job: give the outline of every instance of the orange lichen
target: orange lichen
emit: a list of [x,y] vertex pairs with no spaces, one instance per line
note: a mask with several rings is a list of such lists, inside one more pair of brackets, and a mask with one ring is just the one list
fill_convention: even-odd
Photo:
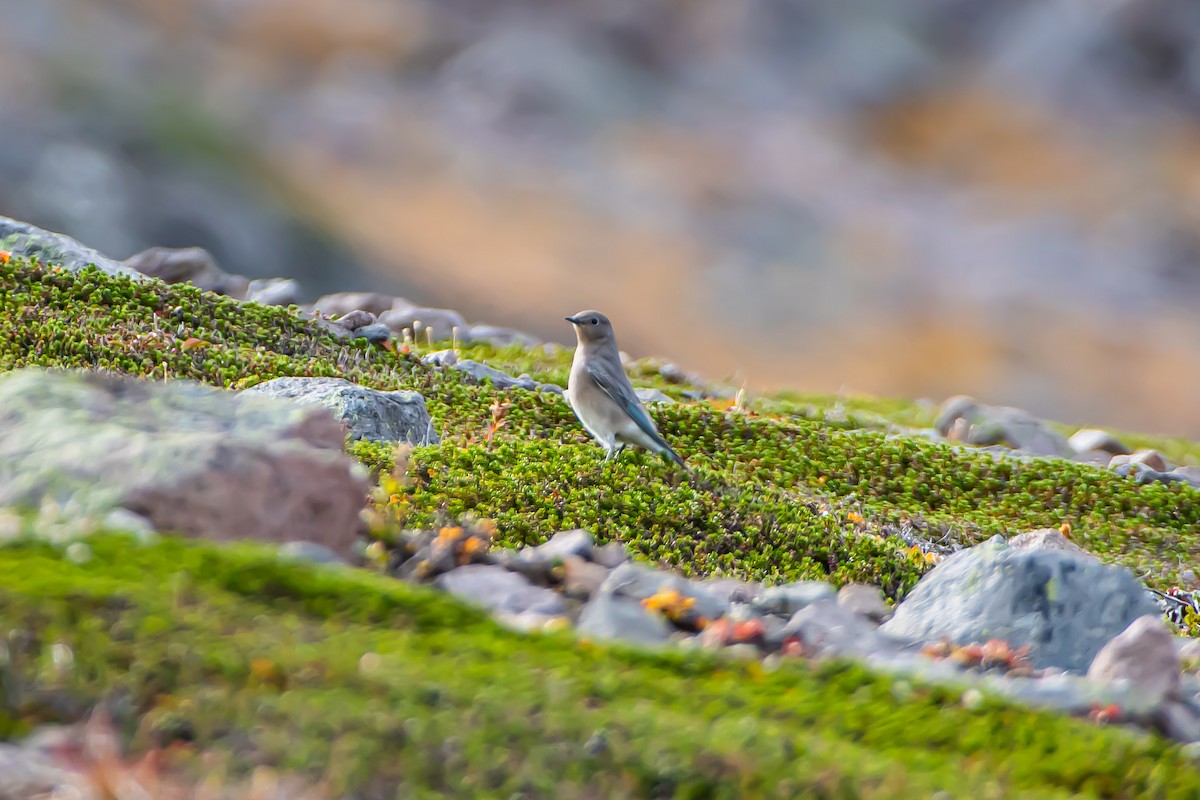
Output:
[[447,543],[457,541],[462,535],[463,529],[458,526],[440,527],[437,538],[439,542]]
[[695,599],[684,595],[676,589],[664,589],[642,600],[642,604],[646,609],[664,614],[669,618],[674,619],[681,617],[695,605]]

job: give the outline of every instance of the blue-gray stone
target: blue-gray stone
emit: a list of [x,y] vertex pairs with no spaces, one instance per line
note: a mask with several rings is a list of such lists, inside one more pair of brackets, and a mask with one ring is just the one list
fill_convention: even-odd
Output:
[[595,594],[584,608],[577,625],[578,634],[604,640],[616,640],[644,644],[664,644],[670,637],[673,628],[660,616],[645,609],[639,601],[633,598],[614,594],[601,588],[601,592]]
[[379,391],[338,378],[283,377],[250,387],[244,392],[292,400],[299,403],[323,405],[333,413],[334,417],[347,426],[351,439],[386,442],[406,442],[414,444],[437,444],[440,438],[433,427],[422,394],[411,391]]
[[820,581],[800,581],[767,588],[753,598],[752,603],[760,612],[789,617],[804,608],[823,600],[831,600],[836,597],[837,591],[833,585]]
[[958,645],[1001,638],[1014,648],[1029,645],[1031,663],[1038,668],[1052,667],[1084,673],[1099,650],[1138,617],[1158,612],[1133,574],[1123,567],[1108,565],[1083,552],[1010,546],[1003,536],[996,536],[984,543],[951,555],[924,577],[879,630],[893,636],[925,641],[948,639]]
[[565,602],[559,594],[549,589],[535,586],[522,576],[495,565],[472,564],[455,568],[439,576],[435,582],[436,586],[463,600],[486,608],[492,611],[510,614],[522,614],[528,612],[548,616],[562,615],[565,611]]
[[30,224],[0,215],[0,249],[19,255],[35,258],[48,265],[59,265],[73,272],[77,272],[90,265],[94,265],[107,274],[124,276],[136,280],[146,280],[144,276],[136,270],[107,257],[68,236],[44,230]]

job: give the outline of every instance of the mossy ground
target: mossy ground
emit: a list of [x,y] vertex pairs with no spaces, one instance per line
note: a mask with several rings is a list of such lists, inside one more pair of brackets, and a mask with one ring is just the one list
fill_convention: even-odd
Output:
[[[34,722],[69,718],[96,697],[106,697],[136,749],[198,742],[227,756],[220,768],[234,773],[253,763],[324,776],[334,796],[573,797],[927,797],[939,789],[963,797],[1168,796],[1167,789],[1200,793],[1200,774],[1162,740],[989,703],[970,711],[948,690],[897,686],[858,668],[791,661],[773,670],[700,653],[650,653],[580,644],[564,634],[534,638],[513,634],[431,590],[357,572],[282,563],[258,546],[224,547],[169,541],[149,547],[112,534],[90,539],[90,558],[68,560],[49,546],[32,543],[0,551],[0,612],[8,633],[3,685],[16,732]],[[173,757],[187,763],[185,747]]]
[[[249,757],[315,771],[338,762],[346,785],[370,797],[401,781],[428,793],[465,770],[475,790],[462,796],[507,796],[522,786],[530,796],[589,796],[583,787],[601,786],[601,795],[753,796],[783,794],[779,781],[820,796],[926,796],[933,786],[971,797],[1078,792],[1100,796],[1163,796],[1161,780],[1191,786],[1197,775],[1166,744],[999,706],[968,714],[940,691],[896,700],[885,682],[843,666],[810,672],[798,666],[767,674],[691,656],[648,656],[502,633],[472,613],[431,593],[364,576],[340,577],[276,566],[251,552],[172,543],[128,557],[116,541],[96,544],[94,561],[76,567],[33,545],[3,551],[0,619],[30,632],[29,660],[8,679],[46,684],[46,643],[72,641],[77,663],[68,688],[85,700],[134,693],[134,707],[156,720],[173,707],[206,709],[189,721],[197,741],[229,747],[254,737]],[[977,542],[992,534],[1070,523],[1078,543],[1164,587],[1198,554],[1199,492],[1182,486],[1140,486],[1092,467],[1051,460],[1009,461],[889,433],[890,425],[928,424],[929,409],[901,401],[782,396],[756,399],[750,413],[726,411],[727,401],[692,401],[648,359],[630,369],[637,385],[655,386],[686,402],[653,408],[661,430],[693,467],[691,476],[641,452],[605,465],[560,396],[477,386],[459,372],[424,368],[416,356],[323,335],[284,309],[244,305],[190,288],[64,272],[17,260],[0,266],[0,371],[30,365],[109,369],[159,380],[180,377],[237,388],[284,375],[338,376],[380,388],[422,391],[444,441],[409,454],[408,485],[385,500],[383,539],[399,528],[470,513],[496,520],[500,545],[536,542],[558,529],[587,526],[602,540],[619,539],[646,559],[705,576],[716,572],[771,581],[811,577],[870,581],[898,598],[930,567],[931,558],[897,536],[913,532],[925,541]],[[459,354],[547,381],[564,382],[570,353],[470,345]],[[360,444],[352,452],[380,472],[391,468],[390,448]],[[580,743],[604,727],[613,749],[601,760],[580,754]],[[357,659],[378,652],[386,667],[364,676]],[[1181,460],[1198,452],[1190,442],[1164,450]],[[264,677],[249,666],[259,657],[279,662]],[[392,774],[382,747],[406,754]],[[267,709],[269,722],[254,726],[248,714]]]

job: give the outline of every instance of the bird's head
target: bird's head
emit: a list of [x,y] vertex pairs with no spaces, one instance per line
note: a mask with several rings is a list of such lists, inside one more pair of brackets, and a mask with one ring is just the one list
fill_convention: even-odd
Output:
[[605,315],[597,311],[591,310],[581,312],[564,318],[574,326],[578,341],[582,344],[598,343],[613,339],[613,328],[611,323]]

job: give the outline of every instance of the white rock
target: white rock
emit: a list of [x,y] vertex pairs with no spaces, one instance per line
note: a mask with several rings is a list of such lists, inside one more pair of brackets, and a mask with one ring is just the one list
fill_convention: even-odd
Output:
[[878,588],[867,584],[857,583],[852,583],[844,586],[837,592],[837,601],[838,605],[874,622],[879,623],[891,616],[892,611],[884,601]]
[[1167,461],[1161,454],[1154,450],[1140,450],[1131,454],[1114,456],[1109,463],[1108,468],[1112,469],[1127,464],[1141,464],[1159,472],[1167,472],[1170,468]]
[[1112,455],[1118,455],[1129,454],[1132,450],[1113,435],[1105,431],[1097,429],[1081,429],[1071,436],[1068,441],[1071,446],[1076,452],[1081,454],[1093,451],[1102,451]]
[[1176,690],[1180,680],[1180,663],[1172,635],[1158,616],[1146,615],[1136,619],[1123,631],[1108,642],[1096,655],[1087,673],[1089,679],[1106,683],[1125,681],[1151,698],[1163,699]]

